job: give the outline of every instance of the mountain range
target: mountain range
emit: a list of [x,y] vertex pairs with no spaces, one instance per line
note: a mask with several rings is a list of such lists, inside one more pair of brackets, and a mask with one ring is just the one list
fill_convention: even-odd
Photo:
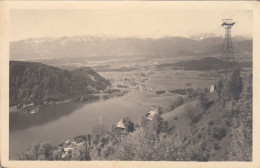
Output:
[[[27,39],[18,41],[10,42],[10,56],[11,60],[25,60],[64,57],[81,57],[104,56],[127,56],[131,55],[160,56],[212,56],[217,55],[221,52],[224,39],[221,37],[213,37],[208,35],[204,37],[194,37],[190,38],[178,37],[164,37],[156,39],[148,38],[142,38],[128,37],[124,38],[91,36],[82,36],[64,37],[54,38],[48,37]],[[252,39],[243,37],[232,37],[233,42],[234,52],[237,55],[252,56]]]

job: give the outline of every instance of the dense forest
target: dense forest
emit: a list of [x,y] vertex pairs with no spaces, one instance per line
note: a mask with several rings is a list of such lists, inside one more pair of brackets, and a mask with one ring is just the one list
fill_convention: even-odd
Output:
[[9,87],[10,85],[9,94],[9,98],[10,106],[29,103],[33,103],[38,104],[44,101],[53,100],[55,101],[68,99],[70,98],[75,99],[83,95],[94,93],[100,90],[106,89],[110,85],[108,81],[102,77],[91,68],[85,67],[79,68],[71,71],[60,69],[56,67],[50,66],[40,63],[36,62],[32,62],[10,61],[10,72]]

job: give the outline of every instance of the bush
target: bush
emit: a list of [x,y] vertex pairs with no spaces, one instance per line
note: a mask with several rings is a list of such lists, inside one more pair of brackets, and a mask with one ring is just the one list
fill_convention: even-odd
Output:
[[159,90],[155,92],[157,93],[155,94],[162,94],[166,92],[163,90]]
[[90,149],[87,143],[85,141],[82,147],[79,152],[79,160],[91,160],[90,153]]
[[171,111],[178,107],[179,106],[183,104],[184,104],[184,102],[183,98],[179,97],[178,100],[177,100],[170,104],[169,109],[169,111]]
[[219,150],[221,147],[220,148],[219,143],[215,143],[214,145],[214,149],[217,150]]
[[249,77],[249,85],[252,85],[253,79],[253,77],[252,72]]
[[196,115],[192,118],[191,123],[194,124],[195,124],[202,118],[203,114],[204,113],[201,113]]
[[153,131],[149,128],[141,128],[126,136],[121,137],[121,138],[120,142],[114,145],[110,144],[108,147],[107,145],[104,152],[106,155],[106,160],[137,160],[148,161],[155,160],[153,161],[160,160],[180,160],[180,152],[178,148],[174,147],[173,143],[171,138],[167,139],[161,138],[156,138],[156,136]]
[[87,140],[86,135],[82,135],[74,137],[74,140],[76,143],[80,143]]
[[246,98],[249,99],[247,100],[252,99],[252,88],[253,90],[252,86],[253,85],[247,87],[247,93]]
[[53,152],[54,152],[54,148],[50,143],[46,143],[42,145],[38,144],[35,145],[30,148],[24,153],[22,155],[20,158],[22,160],[54,160],[54,156],[55,156]]
[[233,72],[231,79],[231,81],[229,83],[229,93],[232,99],[233,98],[234,100],[238,100],[241,92],[242,92],[243,87],[243,83],[242,78],[240,75],[240,71],[241,70],[237,69]]
[[173,90],[169,90],[170,94],[171,93],[182,95],[186,95],[187,91],[186,89],[177,89]]
[[133,132],[134,130],[134,123],[129,119],[131,118],[126,117],[128,118],[124,118],[123,120],[123,124],[124,123],[126,128],[125,128],[127,132]]
[[224,86],[223,83],[222,79],[220,79],[217,84],[217,86],[216,90],[218,94],[218,99],[220,105],[221,95],[222,91]]
[[212,125],[211,126],[215,124],[215,121],[214,120],[210,120],[208,123],[208,125]]
[[99,142],[102,136],[103,137],[105,135],[107,131],[106,130],[105,126],[101,124],[96,126],[92,129],[92,136],[91,140],[94,145],[97,145]]
[[209,100],[208,99],[205,93],[201,92],[199,96],[200,104],[204,110],[205,109],[207,108],[207,104]]
[[204,92],[207,93],[209,93],[210,89],[209,91],[209,88],[205,87],[207,88],[204,88]]
[[226,136],[226,129],[224,128],[214,128],[213,131],[213,138],[218,139],[216,140],[221,140],[222,138]]

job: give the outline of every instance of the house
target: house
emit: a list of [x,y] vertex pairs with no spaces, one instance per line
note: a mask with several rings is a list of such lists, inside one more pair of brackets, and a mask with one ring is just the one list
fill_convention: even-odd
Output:
[[64,151],[62,155],[62,159],[67,159],[72,157],[73,149],[74,148],[68,147],[63,149],[65,150]]
[[31,104],[23,105],[23,108],[30,107],[34,106],[34,103],[29,103]]
[[217,87],[216,86],[214,83],[213,85],[211,85],[210,89],[210,93],[215,92]]
[[72,141],[72,145],[75,146],[78,144],[74,141]]
[[34,103],[30,103],[32,104],[28,104],[26,105],[24,104],[22,109],[23,109],[24,112],[28,112],[32,111],[34,107]]
[[149,112],[145,115],[145,117],[146,119],[152,121],[155,116],[159,115],[158,111],[157,110],[153,110]]
[[65,143],[65,145],[71,145],[71,141],[69,140],[68,139]]
[[117,123],[116,128],[119,129],[123,130],[127,127],[125,127],[125,122],[124,124],[123,119],[122,119]]
[[185,83],[185,89],[192,89],[192,87],[191,83]]
[[34,109],[29,113],[33,114],[38,112],[40,108],[35,108],[37,109]]

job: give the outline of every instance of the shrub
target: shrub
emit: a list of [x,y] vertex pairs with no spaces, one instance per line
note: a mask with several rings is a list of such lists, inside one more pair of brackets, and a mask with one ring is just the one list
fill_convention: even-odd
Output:
[[49,143],[45,143],[47,144],[43,144],[42,149],[43,152],[42,152],[44,155],[47,161],[48,160],[53,160],[53,146]]
[[183,98],[179,97],[178,100],[177,100],[174,102],[170,104],[169,109],[171,112],[173,110],[179,106],[183,104],[184,104],[184,102]]
[[253,77],[252,72],[249,77],[249,85],[252,85],[253,79]]
[[217,150],[219,150],[221,147],[220,148],[219,143],[215,143],[214,145],[214,149]]
[[200,104],[204,110],[205,109],[207,108],[208,99],[205,93],[201,92],[199,96]]
[[231,81],[229,83],[229,93],[232,99],[233,98],[234,100],[238,100],[241,92],[242,92],[243,86],[242,77],[240,75],[240,71],[241,70],[237,69],[233,72],[231,79]]
[[249,99],[247,100],[252,99],[252,88],[253,90],[252,86],[253,85],[247,87],[247,93],[246,98]]
[[227,118],[225,121],[226,125],[229,127],[233,126],[232,119],[233,118]]
[[163,90],[159,90],[155,92],[157,93],[155,94],[162,94],[166,92]]
[[74,137],[74,141],[76,141],[76,143],[80,143],[87,140],[86,135],[82,135]]
[[204,92],[207,93],[209,93],[210,89],[209,91],[209,88],[205,87],[207,88],[204,88]]
[[158,115],[156,115],[153,119],[152,121],[153,129],[156,133],[165,132],[167,131],[167,123],[166,121],[162,121],[164,120]]
[[208,123],[208,125],[214,125],[215,123],[215,121],[214,120],[210,120]]
[[192,118],[191,123],[194,124],[195,124],[202,118],[203,114],[204,113],[201,113],[196,115]]
[[188,105],[184,107],[184,112],[186,116],[190,119],[192,119],[194,115],[194,112],[193,108],[189,105]]
[[110,145],[106,147],[105,153],[107,157],[106,159],[111,160],[141,160],[145,161],[156,160],[180,160],[180,152],[179,148],[174,147],[173,143],[171,138],[167,139],[160,137],[162,138],[156,138],[156,136],[153,131],[152,132],[150,128],[141,128],[126,136],[122,137],[121,138],[120,142],[114,145]]
[[170,94],[171,93],[182,95],[186,95],[187,91],[186,89],[177,89],[173,90],[169,90]]
[[221,140],[222,138],[226,136],[226,129],[224,128],[214,128],[213,131],[213,138],[218,139],[216,140]]
[[133,132],[134,130],[134,123],[129,119],[131,118],[126,117],[128,118],[124,118],[123,120],[123,124],[124,123],[126,128],[125,128],[127,132]]
[[38,144],[35,145],[30,148],[24,153],[22,155],[20,158],[22,160],[54,160],[54,148],[50,143],[46,143],[42,145]]
[[218,94],[218,97],[219,103],[220,105],[221,95],[222,91],[224,86],[223,83],[222,79],[220,79],[217,84],[217,86],[216,90]]
[[102,136],[104,136],[106,133],[106,129],[104,125],[101,124],[96,126],[92,129],[92,136],[91,140],[94,145],[97,145],[99,142]]
[[79,158],[79,160],[91,160],[90,153],[90,149],[87,143],[85,141],[82,147],[79,152],[80,153]]

